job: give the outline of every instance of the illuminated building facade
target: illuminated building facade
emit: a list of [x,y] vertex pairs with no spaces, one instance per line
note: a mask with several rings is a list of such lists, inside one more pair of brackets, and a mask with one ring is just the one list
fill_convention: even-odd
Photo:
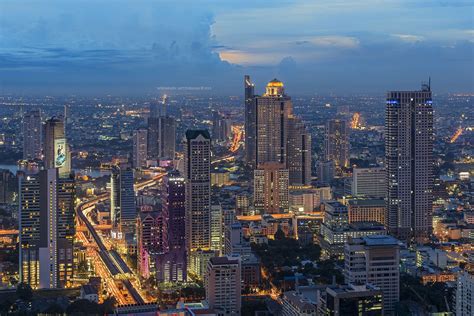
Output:
[[388,183],[387,202],[387,223],[390,232],[396,235],[399,239],[406,240],[414,239],[419,242],[426,242],[432,232],[432,219],[433,185],[434,181],[433,170],[434,161],[433,154],[433,116],[432,95],[429,85],[424,85],[420,91],[388,91],[386,105],[385,138],[385,157]]
[[27,283],[33,288],[64,288],[72,285],[73,271],[73,241],[75,232],[74,219],[75,184],[73,178],[60,178],[58,170],[54,168],[46,170],[41,170],[38,174],[30,175],[20,179],[20,213],[19,217],[20,231],[20,281]]

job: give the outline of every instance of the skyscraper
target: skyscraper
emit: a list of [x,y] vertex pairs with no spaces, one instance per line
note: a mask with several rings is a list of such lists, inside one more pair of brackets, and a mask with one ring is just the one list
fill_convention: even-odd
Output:
[[69,147],[66,138],[63,120],[53,117],[45,122],[44,129],[44,161],[45,169],[59,168],[59,177],[66,177],[70,174],[71,168],[71,160]]
[[288,211],[289,205],[289,193],[288,184],[289,178],[288,171],[283,164],[275,162],[268,162],[259,166],[259,169],[254,171],[254,201],[255,209],[261,212],[268,213],[279,213]]
[[185,215],[186,210],[185,191],[185,178],[176,171],[168,173],[164,180],[164,191],[162,197],[162,209],[164,221],[164,230],[167,237],[166,253],[158,255],[156,264],[157,268],[157,276],[159,280],[169,282],[186,281],[187,256],[186,251],[186,237],[185,230],[186,226]]
[[34,159],[40,159],[42,155],[42,129],[41,110],[33,110],[25,113],[23,117],[22,127],[23,139],[23,159],[27,160]]
[[256,127],[255,131],[256,135],[256,155],[255,166],[268,162],[278,162],[286,165],[287,161],[288,118],[292,111],[292,105],[290,97],[284,93],[284,87],[281,81],[274,79],[267,84],[266,89],[266,93],[262,96],[255,96],[252,106],[255,107],[256,117]]
[[429,85],[424,85],[420,91],[392,91],[387,94],[385,133],[385,153],[388,184],[387,203],[387,221],[389,231],[403,240],[408,240],[412,238],[419,242],[426,242],[432,232],[433,168],[433,112],[431,91]]
[[138,129],[133,131],[133,154],[132,152],[133,160],[133,167],[138,168],[145,167],[147,162],[147,158],[148,152],[147,148],[148,142],[147,140],[148,134],[146,129]]
[[289,173],[289,185],[309,185],[311,181],[311,135],[307,130],[304,124],[299,118],[292,116],[288,118],[288,157],[287,162]]
[[241,310],[241,265],[239,257],[214,257],[209,260],[205,279],[206,299],[209,305],[209,308],[216,310],[219,314],[228,315],[240,315]]
[[167,238],[164,227],[164,220],[163,213],[158,211],[152,211],[150,212],[141,212],[137,218],[137,260],[138,262],[137,267],[139,272],[142,277],[147,278],[149,277],[151,272],[149,268],[156,255],[167,251]]
[[158,117],[150,117],[148,120],[148,158],[155,160],[162,159],[174,159],[175,154],[176,132],[176,122],[174,118],[170,116],[162,116]]
[[344,120],[337,119],[333,119],[326,122],[325,135],[325,161],[333,160],[335,165],[336,170],[340,171],[342,167],[343,168],[348,167],[349,163],[349,132],[348,123]]
[[384,315],[392,315],[395,310],[395,305],[399,300],[400,281],[399,268],[399,262],[400,258],[398,240],[390,236],[382,235],[374,235],[360,238],[349,238],[345,245],[344,254],[344,273],[346,283],[358,285],[371,284],[382,290],[383,296],[383,305]]
[[254,164],[255,160],[256,138],[255,129],[256,124],[255,107],[253,106],[254,90],[254,84],[250,81],[250,76],[246,75],[244,77],[244,91],[245,113],[245,159],[247,163]]
[[129,233],[134,231],[137,212],[135,203],[134,182],[133,171],[131,168],[124,166],[113,166],[110,181],[110,190],[111,197],[110,201],[112,229],[115,237],[120,238],[122,234]]
[[186,197],[186,237],[188,253],[199,249],[206,250],[210,249],[210,171],[211,149],[211,139],[208,130],[186,130],[185,165]]
[[34,288],[60,288],[72,286],[73,268],[74,214],[75,186],[73,177],[60,179],[58,169],[54,169],[41,170],[38,174],[26,176],[20,179],[20,203],[19,207],[20,241],[20,281],[30,284]]

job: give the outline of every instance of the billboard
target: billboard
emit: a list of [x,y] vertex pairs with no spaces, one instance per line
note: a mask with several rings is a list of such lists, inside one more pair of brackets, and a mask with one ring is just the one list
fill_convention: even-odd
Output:
[[57,168],[64,167],[66,164],[67,160],[66,153],[67,153],[66,148],[66,139],[62,138],[60,139],[55,139],[54,142],[54,166]]

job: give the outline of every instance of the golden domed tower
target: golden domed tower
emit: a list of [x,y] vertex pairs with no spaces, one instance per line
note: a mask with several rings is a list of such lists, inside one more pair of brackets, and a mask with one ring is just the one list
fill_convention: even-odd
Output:
[[264,96],[283,96],[284,94],[284,86],[282,82],[275,78],[268,83],[266,87],[266,94],[265,92]]

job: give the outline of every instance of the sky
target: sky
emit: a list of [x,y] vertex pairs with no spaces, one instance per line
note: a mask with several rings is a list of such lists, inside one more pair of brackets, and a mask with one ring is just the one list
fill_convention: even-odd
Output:
[[431,76],[433,91],[441,93],[455,92],[474,93],[474,2],[470,0],[262,0],[184,0],[178,1],[126,0],[0,0],[0,94],[119,94],[142,95],[176,91],[209,91],[214,94],[242,95],[243,74],[249,74],[255,82],[257,93],[262,93],[266,83],[275,77],[283,81],[288,94],[377,93],[398,89],[416,89]]

